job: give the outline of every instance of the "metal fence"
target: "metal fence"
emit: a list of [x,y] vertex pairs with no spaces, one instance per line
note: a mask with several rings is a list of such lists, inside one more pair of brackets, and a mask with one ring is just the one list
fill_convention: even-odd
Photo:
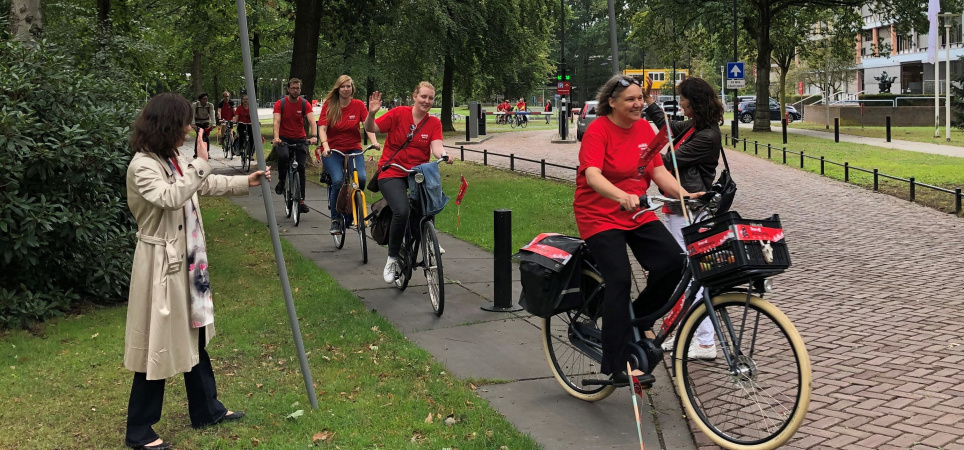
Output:
[[[954,208],[956,215],[962,216],[962,202],[964,195],[960,187],[953,190],[918,182],[915,177],[903,178],[880,173],[878,169],[868,169],[852,166],[847,162],[840,163],[828,160],[823,156],[815,156],[807,155],[802,151],[797,152],[788,150],[786,146],[778,147],[766,143],[767,160],[772,159],[773,152],[778,150],[782,155],[782,164],[788,164],[787,154],[799,156],[799,167],[805,170],[805,163],[807,159],[820,162],[820,174],[825,176],[825,169],[827,164],[834,166],[842,167],[844,171],[844,181],[850,184],[850,172],[855,171],[873,175],[873,190],[878,192],[881,178],[908,183],[909,201],[915,202],[917,187],[927,188],[936,192],[953,194]],[[735,150],[742,141],[743,152],[749,152],[748,146],[752,143],[752,149],[755,155],[759,155],[760,149],[765,147],[757,141],[750,141],[746,139],[733,138],[728,134],[724,134],[724,142],[726,146],[732,146]]]
[[533,163],[539,165],[539,171],[538,175],[542,178],[549,178],[571,182],[573,182],[575,178],[563,178],[547,176],[546,171],[546,167],[552,167],[571,170],[576,173],[579,168],[546,162],[546,159],[535,160],[521,157],[510,154],[507,155],[488,151],[484,149],[480,150],[468,149],[463,146],[456,147],[448,146],[444,146],[447,148],[460,150],[460,159],[464,161],[466,152],[479,154],[483,154],[483,165],[488,167],[488,160],[489,156],[509,158],[509,170],[532,174],[536,173],[516,168],[516,162],[519,161]]

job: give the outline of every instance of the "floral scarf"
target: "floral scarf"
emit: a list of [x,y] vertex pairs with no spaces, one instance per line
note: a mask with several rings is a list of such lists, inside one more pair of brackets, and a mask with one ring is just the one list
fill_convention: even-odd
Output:
[[[214,319],[213,310],[213,299],[211,293],[205,239],[198,208],[193,197],[183,206],[186,228],[187,267],[189,272],[190,308],[190,319],[192,328],[200,328],[213,323]],[[183,176],[176,159],[171,159],[169,163],[174,171],[179,177]]]

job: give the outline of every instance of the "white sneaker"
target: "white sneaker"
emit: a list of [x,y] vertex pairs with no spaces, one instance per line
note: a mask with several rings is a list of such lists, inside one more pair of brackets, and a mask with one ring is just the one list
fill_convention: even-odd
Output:
[[674,348],[675,342],[675,338],[669,338],[661,344],[661,349],[665,352],[671,352]]
[[444,254],[446,253],[444,248],[439,244],[438,249],[439,247],[439,252],[440,254]]
[[[395,281],[398,267],[398,258],[388,257],[386,264],[383,270],[383,278],[386,283],[392,283]],[[715,349],[714,352],[715,355]]]
[[711,347],[702,347],[695,342],[688,348],[688,359],[694,360],[711,360],[716,359],[717,355],[717,350],[714,343]]

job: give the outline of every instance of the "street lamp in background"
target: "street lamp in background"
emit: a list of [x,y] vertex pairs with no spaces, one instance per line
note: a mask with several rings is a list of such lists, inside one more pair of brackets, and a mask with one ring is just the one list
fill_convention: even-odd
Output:
[[[950,47],[950,37],[951,19],[959,16],[957,14],[945,13],[938,16],[944,19],[945,37],[946,60],[945,83],[945,113],[946,135],[946,141],[950,142],[950,118],[951,114],[950,107],[950,82],[951,70]],[[935,66],[935,75],[939,68]],[[935,92],[938,86],[935,81]]]

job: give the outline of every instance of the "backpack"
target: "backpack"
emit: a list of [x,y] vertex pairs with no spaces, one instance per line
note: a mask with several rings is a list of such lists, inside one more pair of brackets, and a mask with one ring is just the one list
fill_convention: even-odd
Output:
[[550,317],[558,312],[580,307],[582,302],[580,287],[584,242],[578,238],[556,234],[542,233],[513,256],[520,260],[520,266],[522,293],[519,303],[527,312],[542,318]]
[[715,214],[719,215],[728,211],[734,200],[737,189],[735,181],[731,178],[730,171],[725,155],[721,148],[721,155],[723,159],[725,168],[721,173],[718,179],[711,187],[709,192],[719,194],[718,208]]
[[387,201],[384,198],[374,203],[371,207],[371,212],[365,220],[370,220],[370,228],[372,237],[378,245],[387,245],[389,240],[389,231],[393,213]]

